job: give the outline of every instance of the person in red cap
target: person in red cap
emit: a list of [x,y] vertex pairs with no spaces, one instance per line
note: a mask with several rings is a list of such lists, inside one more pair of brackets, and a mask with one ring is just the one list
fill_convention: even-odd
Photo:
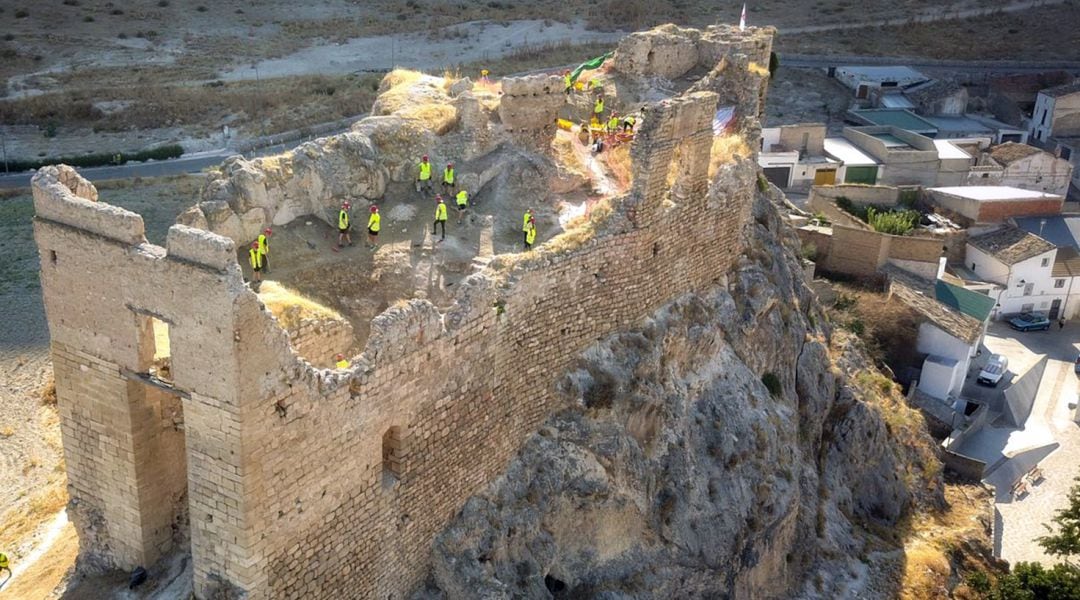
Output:
[[423,155],[419,167],[417,186],[417,191],[430,193],[432,190],[431,178],[432,172],[432,166],[427,155]]
[[338,217],[339,238],[338,247],[342,247],[346,245],[353,246],[350,235],[351,223],[349,213],[351,206],[348,201],[343,201]]
[[433,237],[436,233],[436,228],[441,225],[441,240],[445,241],[445,229],[447,218],[447,211],[446,206],[441,195],[436,195],[436,206],[432,232]]
[[335,357],[335,367],[338,369],[347,369],[350,367],[350,363],[343,354],[339,353]]
[[368,247],[373,250],[377,247],[377,239],[381,226],[381,216],[378,211],[378,207],[373,204],[370,208],[370,213],[368,225]]
[[453,193],[455,186],[455,175],[454,164],[451,162],[445,167],[443,175],[442,188],[443,193],[445,193],[449,195]]
[[258,237],[257,241],[259,245],[259,250],[262,257],[262,267],[265,272],[269,274],[269,267],[268,252],[269,254],[268,239],[272,233],[271,228],[266,228]]
[[261,273],[263,266],[262,254],[261,254],[258,241],[254,241],[251,245],[249,252],[249,259],[253,273],[253,282],[261,282]]

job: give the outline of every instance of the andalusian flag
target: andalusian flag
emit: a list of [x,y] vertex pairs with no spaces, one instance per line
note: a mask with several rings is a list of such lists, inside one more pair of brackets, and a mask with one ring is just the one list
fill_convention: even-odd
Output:
[[570,79],[572,85],[579,77],[583,71],[597,69],[609,58],[613,55],[613,52],[609,52],[592,59],[580,65],[572,71]]

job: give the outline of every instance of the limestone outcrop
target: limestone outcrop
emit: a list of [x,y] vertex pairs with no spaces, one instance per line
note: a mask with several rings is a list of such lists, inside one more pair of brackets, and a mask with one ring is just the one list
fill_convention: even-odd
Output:
[[[846,588],[870,597],[884,597],[848,575],[882,541],[864,533],[868,527],[892,527],[914,503],[940,503],[941,487],[929,449],[933,442],[922,432],[922,449],[909,448],[887,424],[880,405],[851,383],[867,359],[851,340],[834,340],[802,279],[795,254],[779,242],[789,234],[765,199],[759,199],[744,250],[746,258],[725,285],[682,297],[663,308],[641,328],[607,338],[584,353],[579,364],[557,384],[574,408],[552,416],[498,479],[469,501],[432,548],[434,585],[418,596],[455,598],[560,597],[661,598],[789,598],[801,594],[839,597]],[[820,570],[826,588],[815,588],[811,575]]]

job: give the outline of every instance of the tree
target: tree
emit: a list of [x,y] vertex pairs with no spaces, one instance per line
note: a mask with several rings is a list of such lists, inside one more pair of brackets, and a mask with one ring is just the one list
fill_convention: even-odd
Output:
[[[1053,529],[1049,525],[1043,524],[1051,534],[1040,537],[1036,540],[1048,554],[1061,557],[1068,563],[1073,556],[1080,555],[1080,484],[1071,486],[1068,496],[1068,504],[1051,521],[1057,525],[1058,533],[1053,533]],[[1075,480],[1080,482],[1080,476]]]

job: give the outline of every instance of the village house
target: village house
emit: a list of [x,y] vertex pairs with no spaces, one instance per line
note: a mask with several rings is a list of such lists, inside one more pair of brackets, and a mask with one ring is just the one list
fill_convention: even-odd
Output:
[[1031,121],[1030,128],[1034,142],[1057,156],[1068,161],[1073,167],[1073,184],[1080,187],[1080,80],[1071,83],[1042,90],[1038,93]]
[[941,280],[931,281],[918,278],[897,269],[889,269],[889,296],[911,307],[922,318],[918,330],[916,349],[920,355],[925,354],[918,386],[920,390],[935,399],[942,400],[960,395],[972,359],[977,356],[995,301],[987,296]]
[[1048,317],[1052,319],[1062,318],[1069,320],[1080,317],[1080,216],[1055,215],[1044,217],[1031,217],[1014,219],[1017,226],[1046,240],[1055,245],[1058,250],[1053,265],[1052,274],[1053,282]]
[[996,319],[1022,313],[1040,312],[1046,314],[1053,309],[1052,303],[1058,299],[1058,311],[1068,293],[1066,289],[1056,287],[1053,274],[1057,248],[1047,240],[1014,226],[1006,226],[999,229],[970,237],[967,242],[964,267],[956,270],[958,276],[983,285],[965,285],[966,288],[984,292],[996,301],[992,318]]
[[857,99],[867,99],[874,88],[900,88],[927,81],[930,79],[917,70],[904,66],[839,66],[834,69],[830,69],[830,74],[847,87],[853,90]]
[[1018,217],[1059,214],[1065,199],[1060,195],[1006,186],[969,186],[932,187],[925,190],[924,200],[946,216],[957,221],[966,226],[1002,223],[1011,217]]
[[1000,185],[1064,196],[1068,193],[1068,189],[1073,175],[1073,167],[1069,162],[1041,149],[1026,144],[1006,143],[991,147],[980,155],[978,162],[969,174],[968,181],[970,185]]

